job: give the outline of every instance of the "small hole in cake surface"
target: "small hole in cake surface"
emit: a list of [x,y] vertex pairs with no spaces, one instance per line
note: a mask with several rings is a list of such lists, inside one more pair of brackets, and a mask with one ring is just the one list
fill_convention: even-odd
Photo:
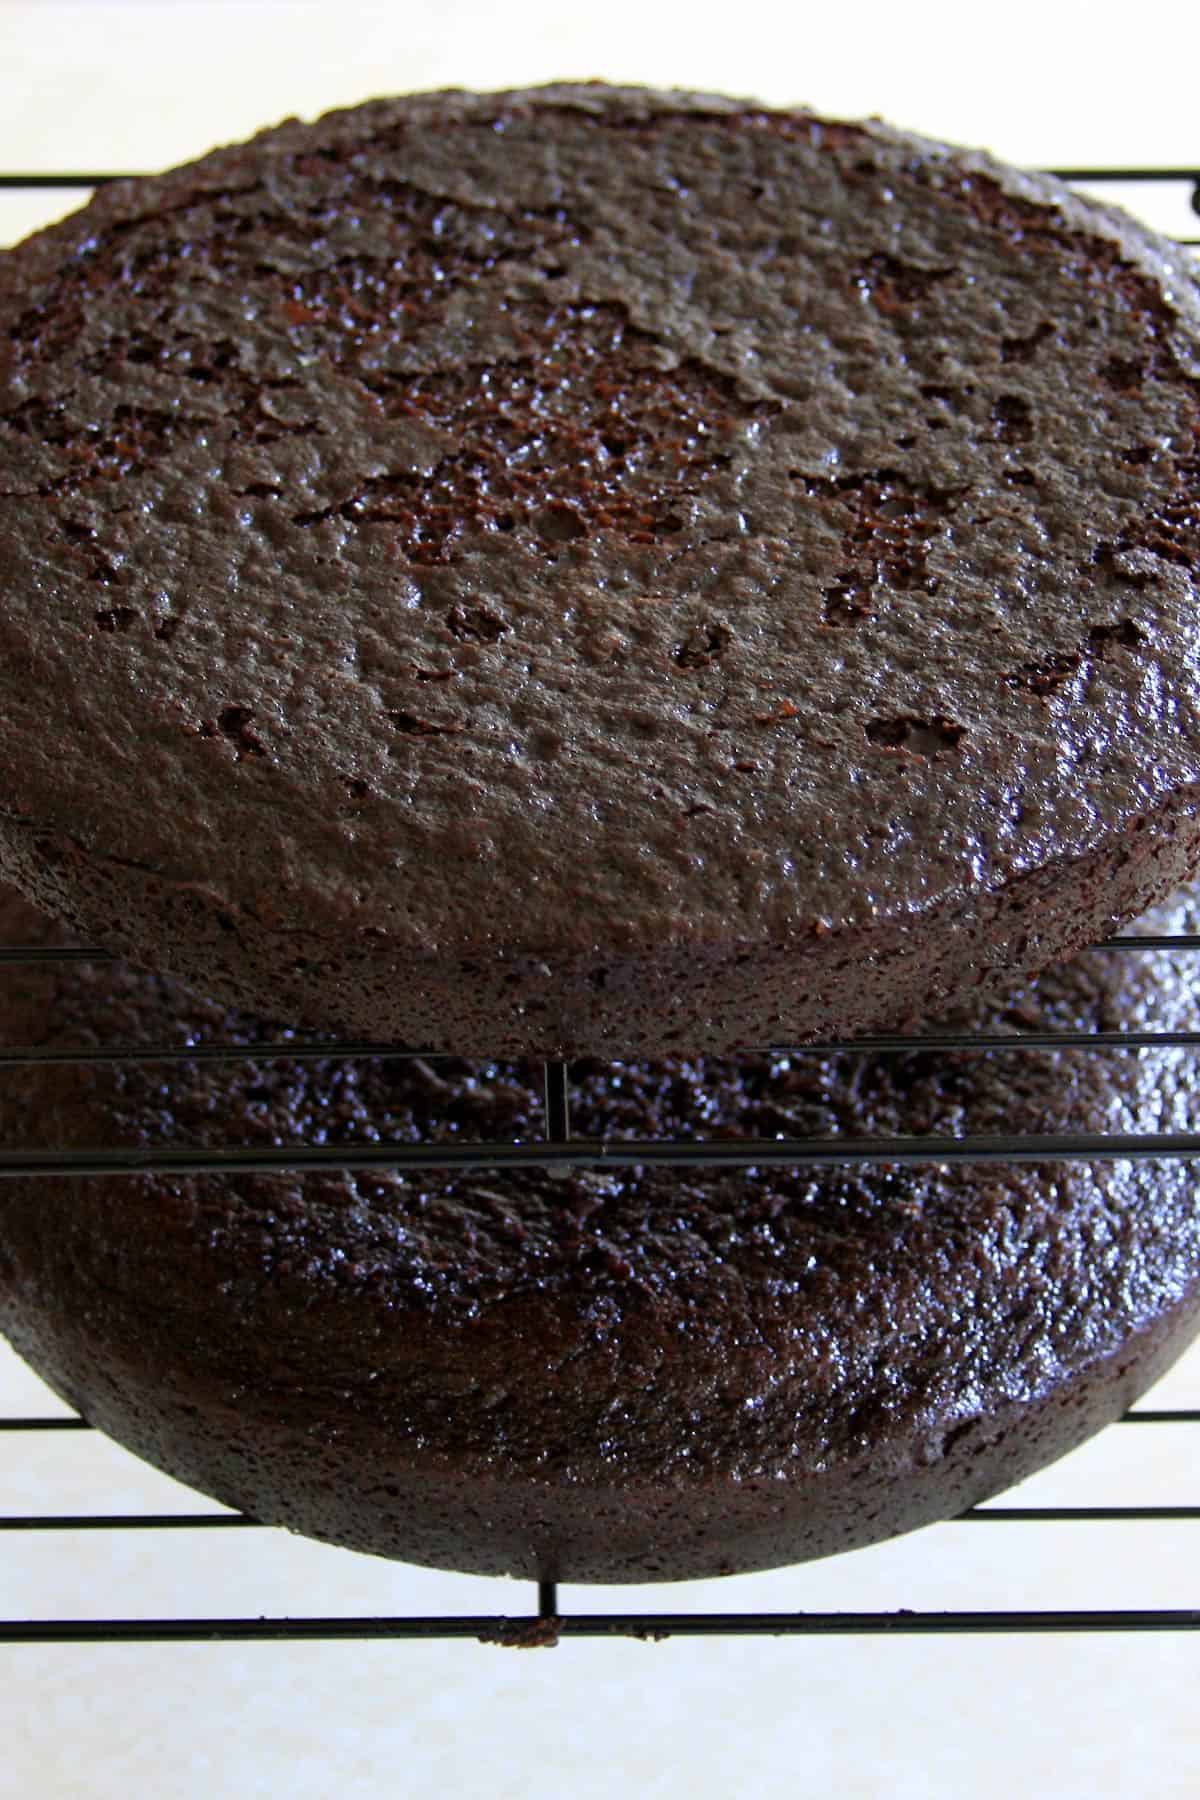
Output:
[[482,604],[470,605],[460,605],[453,606],[446,616],[446,625],[451,635],[461,640],[494,643],[510,628],[506,620],[492,609]]
[[1030,361],[1044,342],[1054,334],[1054,326],[1052,322],[1043,320],[1027,335],[1003,339],[1000,346],[1001,360],[1007,363]]
[[731,642],[733,635],[729,627],[718,621],[704,620],[692,626],[686,637],[675,649],[674,662],[683,669],[696,670],[708,667],[714,660],[718,660]]
[[1033,432],[1033,417],[1031,405],[1022,395],[1007,393],[997,397],[991,409],[991,416],[994,435],[1003,441],[1018,443],[1028,441]]
[[536,523],[539,536],[546,542],[554,543],[571,541],[586,535],[587,527],[577,513],[569,505],[553,504],[539,512]]
[[250,723],[254,716],[253,709],[236,705],[226,705],[216,717],[202,720],[196,728],[199,736],[206,739],[224,738],[232,747],[239,762],[246,757],[260,757],[266,754],[262,741],[252,729]]
[[387,717],[398,732],[410,736],[433,736],[456,735],[462,733],[465,729],[464,725],[454,722],[440,723],[409,711],[401,710],[388,710]]
[[1106,360],[1100,367],[1099,374],[1104,381],[1119,392],[1134,393],[1140,388],[1145,378],[1146,365],[1142,359],[1114,357]]
[[837,627],[852,626],[869,614],[870,589],[868,585],[855,579],[852,575],[823,590],[823,623],[828,626]]
[[1114,645],[1126,648],[1135,648],[1142,642],[1142,633],[1132,619],[1126,617],[1111,625],[1105,624],[1092,626],[1089,631],[1089,642],[1094,650],[1102,654],[1105,649]]
[[113,608],[96,611],[95,621],[101,632],[114,633],[123,633],[131,627],[138,617],[137,610],[130,608]]
[[869,720],[864,727],[867,738],[874,745],[886,750],[901,749],[916,755],[929,758],[957,747],[967,731],[965,726],[940,715],[925,720],[905,715]]

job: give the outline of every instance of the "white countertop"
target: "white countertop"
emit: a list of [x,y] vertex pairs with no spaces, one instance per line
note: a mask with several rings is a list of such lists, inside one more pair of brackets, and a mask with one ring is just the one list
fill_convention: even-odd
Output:
[[[36,1799],[141,1795],[424,1800],[437,1794],[734,1795],[788,1791],[899,1800],[1003,1796],[1194,1796],[1200,1789],[1200,1736],[1195,1699],[1200,1636],[740,1639],[565,1643],[555,1651],[523,1655],[465,1643],[0,1647],[0,1795]],[[586,14],[527,0],[496,7],[453,0],[426,9],[352,4],[0,2],[0,170],[141,170],[172,163],[290,113],[309,114],[384,91],[443,85],[492,86],[588,75],[725,89],[847,114],[878,111],[903,124],[1041,166],[1200,163],[1195,91],[1200,33],[1195,7],[1013,3],[984,12],[946,4],[827,7],[608,2]],[[782,1573],[681,1587],[561,1592],[564,1610],[851,1610],[1189,1606],[1200,1604],[1199,1523],[948,1524],[856,1555]],[[455,1613],[527,1610],[528,1589],[398,1567],[262,1531],[0,1534],[0,1617]],[[0,1514],[211,1510],[92,1433],[0,1436]],[[1124,1425],[1025,1485],[1029,1504],[1196,1502],[1198,1425]],[[0,1416],[61,1410],[7,1352],[0,1354]],[[0,243],[17,237],[78,197],[0,192]],[[1200,1407],[1200,1351],[1161,1384],[1154,1405]],[[1128,196],[1165,229],[1188,230],[1184,190]]]

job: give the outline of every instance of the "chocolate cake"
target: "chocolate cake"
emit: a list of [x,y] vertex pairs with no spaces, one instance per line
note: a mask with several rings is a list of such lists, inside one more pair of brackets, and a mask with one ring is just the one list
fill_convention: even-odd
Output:
[[[92,1422],[150,1461],[252,1516],[362,1550],[459,1569],[591,1582],[698,1576],[783,1564],[851,1547],[960,1511],[1022,1477],[1119,1414],[1186,1343],[1200,1318],[1200,1219],[1191,1164],[1171,1163],[797,1169],[383,1173],[0,1181],[0,1324],[27,1360]],[[616,1136],[1197,1129],[1200,1112],[1192,1052],[825,1055],[577,1066],[573,1106],[578,1131]],[[540,1133],[539,1100],[529,1069],[417,1059],[254,1064],[31,1067],[3,1072],[5,1147],[391,1141],[528,1137]],[[116,964],[10,967],[0,987],[0,1040],[48,1047],[247,1042],[285,1035]],[[962,1022],[1003,1035],[1035,1021],[1060,1029],[1197,1029],[1200,961],[1153,952],[1092,953],[1001,1009],[976,1008]],[[0,940],[47,936],[11,901],[0,909]]]
[[566,85],[522,94],[420,94],[282,127],[163,176],[106,187],[84,210],[0,258],[0,860],[13,881],[76,930],[251,1009],[462,1054],[691,1054],[880,1027],[1044,966],[1165,895],[1197,861],[1200,748],[1196,674],[1200,299],[1182,252],[1056,183],[887,129],[701,96]]

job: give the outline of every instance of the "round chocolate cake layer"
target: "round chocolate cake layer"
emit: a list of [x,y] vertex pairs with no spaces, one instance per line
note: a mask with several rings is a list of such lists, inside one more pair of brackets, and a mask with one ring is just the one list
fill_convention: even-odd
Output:
[[1182,252],[1057,184],[873,125],[834,124],[721,99],[582,86],[503,95],[423,94],[283,127],[166,176],[108,187],[81,212],[0,258],[0,860],[26,892],[81,931],[242,1005],[447,1051],[488,1054],[712,1052],[879,1026],[1044,965],[1168,893],[1197,860],[1200,760],[1195,625],[1200,524],[1200,299]]
[[[459,1569],[592,1582],[691,1577],[783,1564],[856,1546],[960,1511],[1031,1472],[1122,1412],[1186,1343],[1200,1318],[1200,1214],[1191,1164],[506,1173],[8,1180],[0,1183],[0,1324],[28,1361],[92,1422],[153,1463],[254,1517],[365,1551]],[[1196,1129],[1200,1112],[1191,1051],[779,1057],[578,1067],[573,1112],[581,1133],[680,1135]],[[330,1143],[538,1136],[541,1110],[531,1071],[420,1060],[5,1070],[1,1121],[6,1146]],[[119,965],[6,969],[0,1011],[3,1041],[51,1046],[252,1041],[268,1030]],[[1093,953],[1007,1008],[965,1021],[1002,1034],[1036,1020],[1065,1029],[1197,1028],[1200,962],[1142,953]],[[33,931],[23,907],[0,907],[0,939]]]

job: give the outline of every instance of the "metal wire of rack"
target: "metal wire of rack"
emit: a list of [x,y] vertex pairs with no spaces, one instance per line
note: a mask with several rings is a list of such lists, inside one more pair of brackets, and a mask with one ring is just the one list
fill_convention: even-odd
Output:
[[[345,1169],[806,1165],[887,1162],[935,1163],[1200,1158],[1200,1133],[1007,1135],[809,1140],[638,1141],[573,1137],[570,1128],[570,1068],[564,1061],[544,1062],[544,1142],[448,1144],[212,1149],[0,1151],[0,1177]],[[37,1619],[0,1619],[0,1642],[15,1644],[282,1640],[467,1639],[530,1646],[588,1637],[911,1635],[1188,1632],[1200,1629],[1200,1607],[1107,1609],[676,1613],[650,1612],[560,1613],[555,1582],[537,1582],[533,1611],[523,1615]],[[0,1047],[0,1069],[36,1063],[228,1062],[429,1055],[363,1040],[325,1040],[303,1043],[156,1045],[77,1050]],[[843,1051],[876,1054],[921,1050],[1009,1054],[1036,1049],[1200,1048],[1200,1032],[1022,1032],[1011,1036],[938,1032],[771,1048],[797,1055]],[[230,1512],[0,1515],[0,1533],[263,1529],[253,1518]],[[978,1506],[960,1516],[965,1523],[1108,1521],[1130,1523],[1200,1521],[1200,1505]],[[1064,167],[1053,172],[1072,184],[1186,184],[1191,210],[1200,217],[1200,168],[1123,167]],[[0,190],[88,190],[121,177],[110,173],[0,173]],[[104,949],[0,945],[0,969],[22,963],[112,961]],[[1112,937],[1095,949],[1124,952],[1200,953],[1200,935]],[[86,1419],[68,1415],[0,1417],[0,1435],[90,1432]],[[1200,1409],[1135,1408],[1119,1422],[1126,1425],[1200,1425]],[[1200,248],[1200,237],[1186,236],[1179,243]]]

